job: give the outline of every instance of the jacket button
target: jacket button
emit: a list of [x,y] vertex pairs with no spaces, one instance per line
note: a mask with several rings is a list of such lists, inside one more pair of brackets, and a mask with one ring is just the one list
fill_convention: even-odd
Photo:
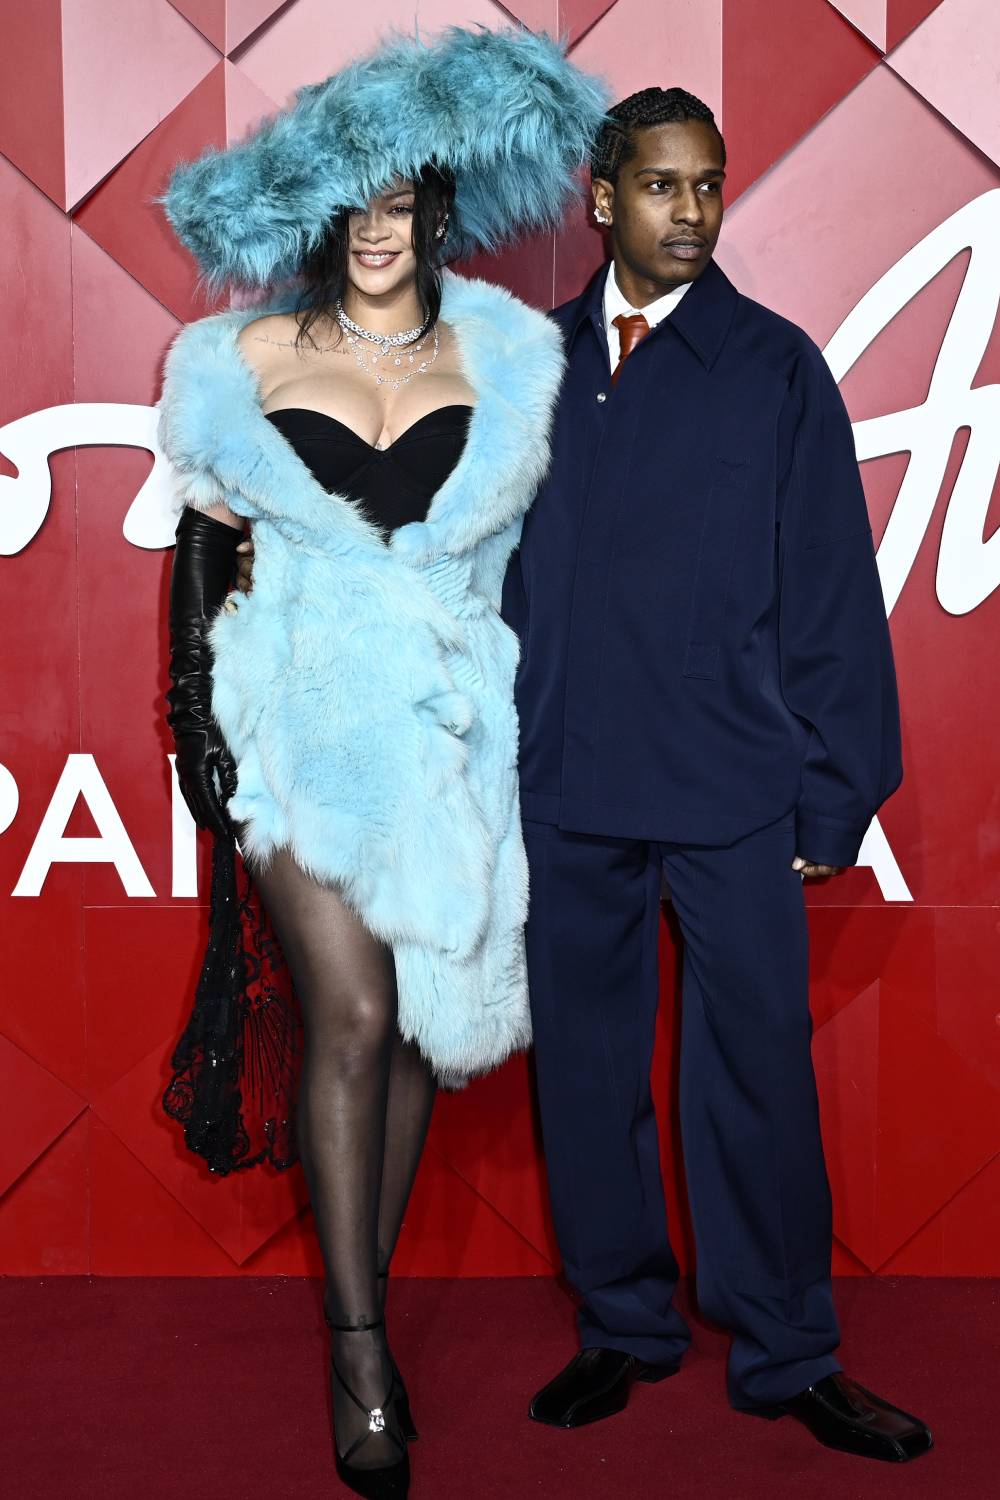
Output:
[[603,403],[607,400],[606,393],[602,391],[598,393],[596,398],[599,403]]

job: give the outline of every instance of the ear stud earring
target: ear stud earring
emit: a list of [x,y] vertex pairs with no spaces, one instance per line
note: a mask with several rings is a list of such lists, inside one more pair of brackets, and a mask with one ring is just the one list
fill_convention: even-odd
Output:
[[610,225],[611,221],[608,217],[601,212],[599,208],[595,207],[594,212],[594,216],[599,225]]

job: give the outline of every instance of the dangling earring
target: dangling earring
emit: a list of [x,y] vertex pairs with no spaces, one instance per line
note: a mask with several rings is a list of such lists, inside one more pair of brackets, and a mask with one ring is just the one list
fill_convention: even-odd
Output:
[[435,231],[435,238],[438,240],[442,240],[446,236],[448,225],[448,220],[446,217]]

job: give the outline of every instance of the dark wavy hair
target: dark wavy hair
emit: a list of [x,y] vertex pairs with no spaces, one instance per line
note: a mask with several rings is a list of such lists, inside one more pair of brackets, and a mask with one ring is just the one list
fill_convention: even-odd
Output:
[[685,123],[692,120],[711,125],[718,134],[722,149],[723,167],[726,162],[725,141],[709,106],[696,96],[678,87],[666,89],[652,87],[640,91],[619,102],[611,108],[596,138],[591,157],[591,177],[615,183],[620,169],[635,153],[635,131],[660,125]]
[[[412,229],[412,243],[416,259],[416,289],[423,317],[422,334],[432,327],[439,318],[442,294],[441,268],[447,262],[449,244],[460,243],[454,208],[455,182],[452,174],[428,162],[413,179],[415,190]],[[349,209],[343,209],[330,220],[325,234],[303,260],[300,271],[302,285],[294,313],[300,328],[295,340],[297,347],[305,338],[315,346],[310,330],[319,317],[330,310],[343,296],[347,282],[349,247]],[[447,225],[444,237],[439,239],[436,232],[442,222]]]

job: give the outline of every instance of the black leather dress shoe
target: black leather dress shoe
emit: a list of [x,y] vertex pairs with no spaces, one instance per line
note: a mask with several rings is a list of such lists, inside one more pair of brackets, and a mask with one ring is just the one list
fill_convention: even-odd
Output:
[[820,1442],[831,1448],[869,1458],[892,1462],[906,1462],[930,1450],[933,1445],[932,1433],[923,1422],[879,1397],[841,1373],[834,1373],[778,1406],[753,1409],[756,1414],[771,1418],[792,1415],[804,1424]]
[[623,1410],[627,1404],[631,1387],[636,1381],[655,1383],[677,1373],[680,1365],[652,1365],[626,1352],[602,1348],[587,1348],[578,1353],[560,1373],[534,1396],[529,1408],[529,1416],[535,1421],[563,1428],[574,1428],[598,1421]]

